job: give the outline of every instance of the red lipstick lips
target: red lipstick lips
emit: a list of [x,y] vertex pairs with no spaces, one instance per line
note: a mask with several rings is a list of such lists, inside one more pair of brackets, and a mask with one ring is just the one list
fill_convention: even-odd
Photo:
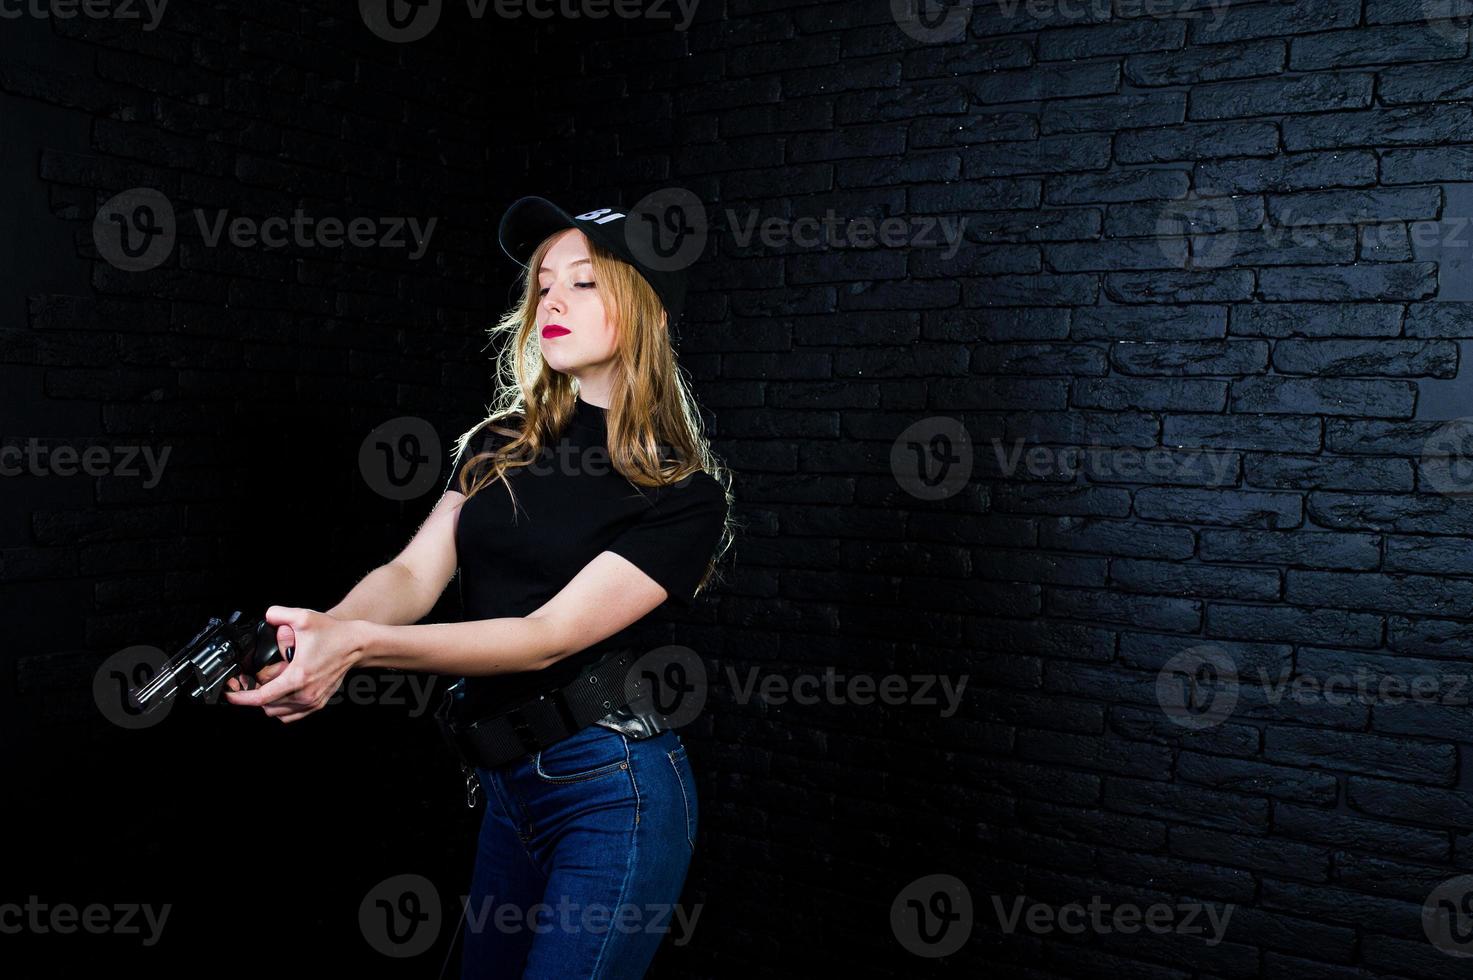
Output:
[[541,335],[543,339],[555,338],[571,333],[568,329],[556,324],[548,324],[542,328]]

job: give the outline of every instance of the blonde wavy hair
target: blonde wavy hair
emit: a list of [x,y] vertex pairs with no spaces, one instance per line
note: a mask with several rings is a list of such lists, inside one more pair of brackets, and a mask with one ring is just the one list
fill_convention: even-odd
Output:
[[[711,450],[686,379],[671,344],[666,311],[656,292],[633,266],[584,236],[600,294],[616,331],[615,368],[606,418],[609,464],[634,485],[653,488],[673,485],[700,471],[714,477],[726,497],[726,516],[719,545],[698,585],[697,596],[715,578],[717,564],[733,544],[735,524],[730,473]],[[510,439],[496,451],[470,455],[458,478],[459,491],[468,498],[500,479],[517,507],[514,489],[506,477],[512,470],[536,462],[544,447],[560,438],[576,412],[576,380],[551,368],[542,356],[535,314],[540,298],[536,274],[548,249],[565,232],[559,231],[539,244],[519,278],[522,298],[488,331],[492,344],[499,342],[496,395],[484,420],[457,438],[453,452],[460,459],[483,427]]]

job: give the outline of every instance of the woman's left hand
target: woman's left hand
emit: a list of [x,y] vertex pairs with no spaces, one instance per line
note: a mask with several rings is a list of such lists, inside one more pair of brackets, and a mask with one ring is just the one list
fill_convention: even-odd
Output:
[[268,716],[277,717],[284,723],[293,722],[322,708],[339,688],[347,672],[356,665],[359,655],[358,632],[353,621],[344,621],[313,610],[272,605],[265,613],[265,620],[272,625],[289,625],[296,637],[293,659],[279,674],[258,688],[247,691],[227,691],[224,698],[232,704],[262,707]]

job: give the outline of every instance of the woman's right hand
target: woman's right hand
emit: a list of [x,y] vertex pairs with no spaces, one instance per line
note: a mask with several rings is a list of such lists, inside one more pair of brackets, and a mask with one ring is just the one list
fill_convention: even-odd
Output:
[[295,647],[295,635],[290,626],[284,624],[278,627],[277,642],[278,649],[282,652],[282,658],[264,668],[254,675],[241,673],[228,679],[225,686],[228,691],[250,690],[263,685],[273,679],[290,665],[285,659],[285,650]]

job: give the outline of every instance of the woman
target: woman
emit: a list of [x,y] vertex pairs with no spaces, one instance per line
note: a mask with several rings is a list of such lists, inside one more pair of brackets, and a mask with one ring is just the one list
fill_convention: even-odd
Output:
[[[266,615],[295,657],[258,675],[259,688],[231,682],[227,699],[291,723],[323,707],[352,667],[385,667],[456,675],[453,721],[457,727],[500,715],[570,681],[613,651],[645,651],[670,606],[688,606],[714,574],[716,561],[731,543],[729,476],[711,455],[668,340],[684,302],[684,274],[649,263],[625,238],[623,213],[605,207],[573,217],[543,198],[522,198],[507,211],[498,234],[504,251],[525,267],[522,299],[492,333],[503,335],[500,402],[488,419],[460,437],[456,463],[444,495],[402,553],[364,578],[338,605],[324,613],[273,605]],[[629,978],[643,975],[662,937],[691,916],[673,914],[693,852],[698,812],[691,770],[680,738],[638,701],[510,763],[473,768],[487,803],[463,922],[462,977]],[[459,566],[466,623],[413,625],[432,608]]]

